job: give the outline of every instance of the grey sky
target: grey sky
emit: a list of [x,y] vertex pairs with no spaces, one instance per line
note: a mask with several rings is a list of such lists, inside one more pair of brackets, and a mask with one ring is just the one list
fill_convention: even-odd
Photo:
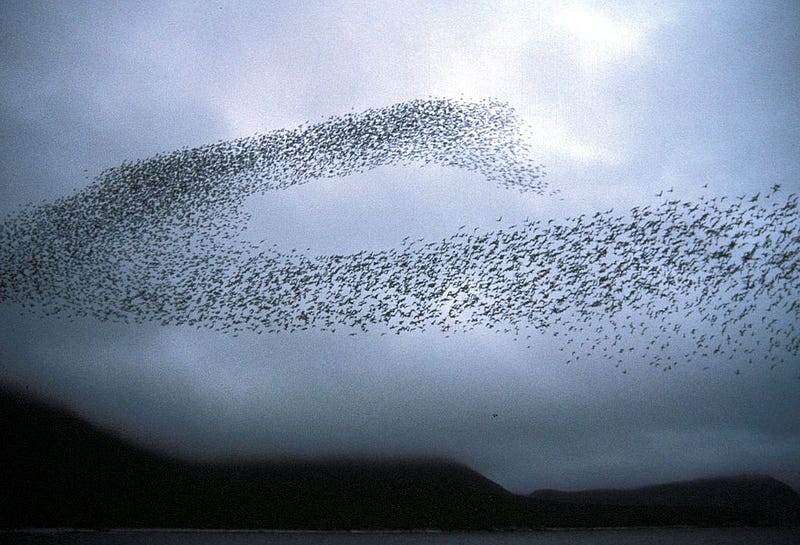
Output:
[[[800,8],[794,3],[572,3],[358,3],[189,3],[45,5],[11,1],[0,8],[0,211],[4,217],[24,204],[69,194],[107,167],[160,152],[224,140],[426,96],[501,99],[513,105],[531,128],[531,146],[560,196],[547,197],[504,190],[474,174],[449,168],[387,167],[339,180],[322,180],[252,199],[250,236],[323,253],[394,247],[407,235],[436,240],[454,233],[462,223],[491,230],[500,215],[510,224],[528,216],[543,219],[660,202],[654,194],[671,186],[682,199],[761,191],[778,182],[786,193],[800,190],[800,75]],[[517,492],[540,487],[618,486],[741,471],[764,471],[800,487],[800,414],[798,361],[771,370],[754,364],[735,375],[731,366],[689,364],[666,373],[632,361],[625,376],[601,359],[565,366],[550,335],[542,334],[530,349],[499,333],[477,330],[447,338],[433,331],[385,337],[322,332],[238,337],[180,327],[131,326],[30,315],[5,302],[0,307],[0,359],[4,379],[62,401],[108,428],[184,455],[420,453],[455,457]]]

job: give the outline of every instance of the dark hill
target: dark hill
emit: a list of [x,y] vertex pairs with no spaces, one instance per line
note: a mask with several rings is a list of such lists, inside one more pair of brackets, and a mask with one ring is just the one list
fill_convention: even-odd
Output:
[[236,465],[195,464],[171,459],[134,447],[87,424],[63,410],[28,402],[18,395],[5,392],[0,403],[2,447],[0,454],[0,478],[2,482],[0,524],[4,527],[74,527],[343,528],[413,528],[417,527],[488,528],[497,515],[490,508],[516,497],[465,466],[451,462],[431,460],[332,460],[274,461]]
[[750,511],[766,518],[777,517],[781,522],[788,523],[796,522],[800,516],[800,496],[789,486],[771,477],[759,475],[743,475],[733,477],[729,476],[668,483],[644,487],[627,489],[603,489],[568,492],[553,490],[538,490],[529,495],[534,499],[577,505],[660,507],[692,507],[704,509],[712,509],[722,512],[733,509]]
[[792,501],[777,481],[764,497],[769,509],[745,509],[722,502],[718,506],[653,508],[650,504],[596,504],[556,497],[536,498],[517,496],[459,463],[437,460],[382,459],[290,460],[234,465],[195,464],[171,459],[133,446],[91,426],[66,411],[32,402],[15,393],[0,389],[0,528],[63,527],[92,528],[137,527],[316,529],[409,529],[432,528],[459,530],[507,528],[698,524],[711,525],[774,524],[783,519],[784,507]]

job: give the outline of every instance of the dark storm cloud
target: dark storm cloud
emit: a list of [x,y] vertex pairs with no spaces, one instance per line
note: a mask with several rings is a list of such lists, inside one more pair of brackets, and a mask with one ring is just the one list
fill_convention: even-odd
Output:
[[[633,206],[660,207],[659,190],[676,187],[670,198],[697,204],[702,193],[722,211],[736,196],[761,194],[757,203],[762,211],[798,192],[798,164],[797,6],[793,4],[692,4],[655,11],[629,6],[577,7],[635,40],[588,65],[581,55],[604,45],[553,29],[550,19],[558,4],[425,6],[336,4],[329,7],[171,4],[46,5],[3,4],[0,208],[5,219],[26,202],[53,201],[87,187],[86,177],[127,161],[313,120],[427,96],[497,97],[512,104],[537,132],[532,149],[563,196],[548,199],[504,191],[462,170],[386,166],[344,179],[319,180],[246,202],[249,241],[276,241],[279,256],[310,246],[316,256],[351,255],[361,250],[399,252],[404,237],[438,245],[464,223],[491,237],[528,217],[572,228],[576,216],[614,208],[614,225],[628,225]],[[639,357],[645,345],[635,332],[625,331],[623,344],[637,347],[625,363],[626,373],[586,354],[576,363],[564,366],[565,330],[556,326],[527,339],[478,328],[445,337],[434,328],[381,336],[381,327],[351,338],[348,330],[233,336],[176,325],[110,323],[90,318],[34,315],[7,301],[0,306],[0,360],[3,378],[55,399],[124,436],[188,457],[376,452],[421,452],[458,458],[513,488],[614,486],[745,470],[764,471],[799,485],[797,366],[791,359],[771,371],[764,361],[722,357],[675,366],[669,374],[643,364]],[[679,359],[697,343],[677,337],[667,354]],[[717,327],[691,316],[683,328],[713,335]],[[763,199],[775,182],[784,186],[769,202]],[[745,348],[764,338],[760,328]]]
[[546,353],[520,350],[510,338],[499,344],[491,332],[482,339],[464,335],[443,339],[435,332],[380,337],[377,333],[337,339],[307,332],[270,339],[246,337],[219,339],[214,333],[154,327],[133,335],[121,324],[96,324],[92,335],[82,334],[84,323],[61,325],[57,319],[26,317],[3,331],[0,345],[9,346],[14,336],[26,333],[22,323],[38,335],[48,335],[45,344],[30,343],[15,354],[25,366],[12,372],[25,384],[35,384],[55,398],[78,398],[70,404],[92,421],[143,444],[192,458],[420,453],[457,458],[520,492],[545,486],[625,486],[725,472],[758,471],[797,482],[798,397],[794,368],[744,367],[742,374],[705,372],[693,365],[657,376],[646,366],[631,366],[627,375],[596,373],[602,361],[566,366],[553,362]]

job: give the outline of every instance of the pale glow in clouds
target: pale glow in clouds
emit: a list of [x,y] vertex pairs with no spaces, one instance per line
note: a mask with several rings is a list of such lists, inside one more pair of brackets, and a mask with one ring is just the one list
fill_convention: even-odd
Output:
[[444,95],[453,96],[462,95],[473,99],[488,96],[507,96],[509,92],[515,94],[519,76],[527,53],[536,46],[534,36],[530,32],[530,23],[527,18],[517,13],[499,13],[488,25],[486,31],[475,37],[467,43],[454,47],[452,43],[447,55],[448,61],[443,72],[436,75],[434,85],[442,90]]
[[475,20],[476,33],[466,36],[450,36],[444,28],[428,39],[427,45],[432,62],[442,67],[433,74],[426,74],[431,80],[429,85],[441,96],[462,96],[473,99],[489,96],[502,96],[517,109],[532,128],[531,143],[541,152],[586,164],[621,165],[628,157],[623,135],[625,122],[612,106],[618,80],[634,72],[655,53],[649,46],[652,37],[674,22],[674,14],[661,8],[647,12],[634,8],[619,10],[574,5],[566,7],[557,3],[501,3]]
[[581,60],[584,66],[596,68],[613,61],[618,61],[636,53],[641,49],[643,42],[642,29],[635,25],[614,20],[602,13],[578,6],[573,6],[557,12],[554,17],[555,25],[568,31],[575,40],[579,47]]
[[584,141],[577,135],[573,134],[554,117],[545,115],[537,116],[532,120],[530,130],[530,139],[535,149],[565,156],[573,161],[588,163],[599,163],[607,165],[618,165],[623,161],[624,157],[622,150],[602,143],[598,141]]

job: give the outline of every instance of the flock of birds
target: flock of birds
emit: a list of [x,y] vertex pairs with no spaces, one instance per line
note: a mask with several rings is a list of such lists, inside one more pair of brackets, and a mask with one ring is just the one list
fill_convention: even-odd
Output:
[[435,328],[447,335],[480,327],[494,329],[524,341],[542,332],[558,337],[566,361],[602,357],[619,365],[640,359],[665,370],[692,360],[707,362],[717,358],[774,365],[800,356],[800,229],[797,194],[783,195],[779,186],[751,196],[669,200],[616,215],[613,210],[556,221],[529,220],[489,232],[465,228],[444,240],[405,240],[398,248],[345,255],[312,256],[244,241],[240,234],[249,220],[243,209],[247,197],[324,177],[339,177],[389,164],[430,163],[467,168],[504,187],[546,194],[543,166],[533,161],[523,138],[523,127],[515,111],[503,103],[432,99],[413,101],[328,119],[318,124],[158,155],[103,171],[86,189],[50,203],[26,207],[0,224],[0,299],[40,312],[94,317],[101,320],[186,324],[235,334],[244,330],[272,333],[315,328],[352,334],[377,328],[384,334]]

